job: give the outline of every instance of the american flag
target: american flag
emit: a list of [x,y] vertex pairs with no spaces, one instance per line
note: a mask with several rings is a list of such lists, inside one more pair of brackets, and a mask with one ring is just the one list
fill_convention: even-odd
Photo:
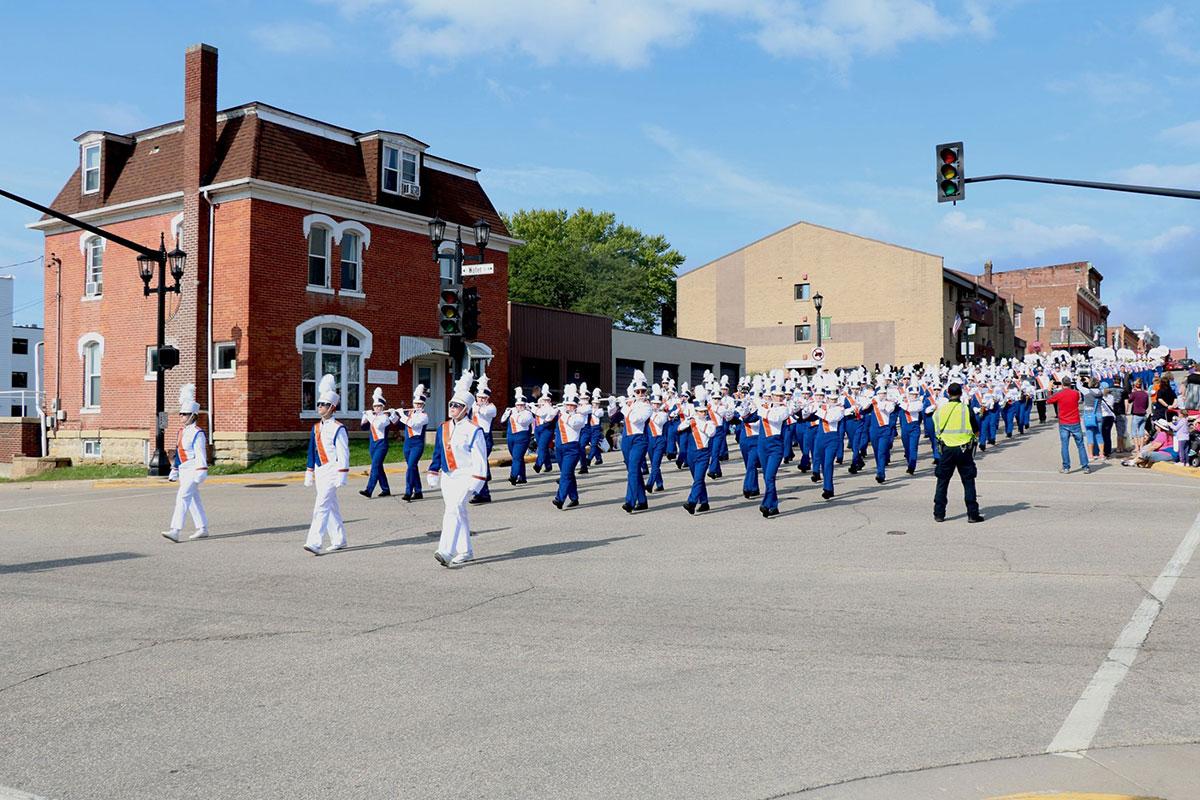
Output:
[[963,321],[960,314],[956,314],[954,321],[952,325],[952,336],[957,336],[959,331],[962,327]]

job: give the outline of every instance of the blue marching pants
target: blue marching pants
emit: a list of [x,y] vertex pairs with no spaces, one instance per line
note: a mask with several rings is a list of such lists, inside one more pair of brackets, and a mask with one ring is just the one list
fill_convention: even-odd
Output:
[[635,506],[645,504],[647,500],[642,474],[645,463],[648,447],[647,434],[627,434],[622,437],[621,446],[627,472],[627,485],[625,501],[628,505]]
[[808,471],[813,467],[814,447],[817,431],[817,426],[812,425],[810,421],[801,421],[801,461],[799,466],[802,471]]
[[724,429],[723,426],[718,426],[711,440],[707,449],[709,452],[709,458],[708,473],[710,477],[717,478],[722,477],[722,473],[720,463],[720,453],[717,445],[718,437],[721,437]]
[[1017,408],[1017,403],[1011,403],[1003,408],[1003,417],[1006,437],[1011,437]]
[[512,434],[511,432],[506,438],[508,450],[512,458],[512,463],[510,469],[510,480],[515,479],[517,483],[527,483],[525,457],[530,445],[531,435],[527,432]]
[[581,448],[578,442],[560,444],[555,450],[560,469],[560,473],[556,498],[559,502],[572,501],[578,501],[578,492],[575,469],[581,458]]
[[708,503],[708,497],[705,480],[707,470],[714,454],[710,442],[710,447],[703,448],[691,447],[689,454],[689,466],[693,481],[687,502],[691,504]]
[[645,482],[646,489],[655,488],[661,492],[664,488],[661,467],[668,443],[668,435],[664,433],[663,435],[650,437],[648,449],[649,464],[650,464],[648,476]]
[[602,452],[600,445],[603,438],[603,430],[601,425],[592,426],[590,443],[589,462],[599,465],[603,463],[602,458]]
[[382,493],[390,494],[390,487],[384,469],[384,461],[389,449],[387,439],[370,442],[369,450],[371,461],[371,467],[368,482],[365,490],[368,495],[372,494],[377,483],[380,487]]
[[406,465],[405,487],[404,494],[408,496],[422,496],[422,487],[420,471],[420,459],[424,451],[424,435],[406,438],[403,447],[403,452]]
[[760,467],[758,443],[758,436],[751,437],[743,435],[739,444],[745,468],[745,474],[742,491],[752,493],[756,495],[760,493],[759,480],[759,471]]
[[818,431],[814,444],[814,473],[819,471],[822,478],[824,491],[834,492],[834,483],[833,479],[834,465],[837,454],[841,447],[840,436],[838,432],[830,432]]
[[852,467],[857,469],[862,467],[863,463],[860,457],[859,441],[861,429],[867,424],[865,420],[860,420],[850,416],[844,417],[844,425],[841,427],[845,434],[846,444],[849,448],[851,452]]
[[889,428],[881,428],[871,432],[870,440],[874,456],[877,477],[886,477],[886,468],[894,440],[894,431]]
[[677,433],[677,461],[676,459],[677,466],[682,466],[688,463],[688,452],[691,435],[690,431],[686,430],[682,430]]
[[907,467],[914,470],[917,465],[921,427],[919,422],[908,423],[901,421],[901,436],[904,455]]
[[549,469],[552,463],[551,459],[550,448],[554,438],[554,430],[552,425],[544,425],[536,432],[536,459],[534,467],[536,472]]
[[767,436],[759,435],[759,457],[762,469],[765,488],[761,505],[765,509],[773,511],[778,509],[779,502],[776,484],[776,477],[784,456],[784,444],[781,436]]

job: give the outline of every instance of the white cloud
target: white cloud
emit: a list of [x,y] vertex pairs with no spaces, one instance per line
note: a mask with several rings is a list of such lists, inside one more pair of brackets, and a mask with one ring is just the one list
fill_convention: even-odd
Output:
[[1133,77],[1112,73],[1087,72],[1075,78],[1054,80],[1047,84],[1047,88],[1051,91],[1064,94],[1080,95],[1094,103],[1106,106],[1142,104],[1150,97],[1156,94],[1156,88],[1150,83]]
[[1140,164],[1117,172],[1116,176],[1122,182],[1171,188],[1188,188],[1200,185],[1200,163],[1176,165]]
[[1177,59],[1189,64],[1200,64],[1200,51],[1190,43],[1195,39],[1187,30],[1193,26],[1190,18],[1180,16],[1172,6],[1165,6],[1154,13],[1142,19],[1139,24],[1140,30],[1157,40],[1160,50]]
[[953,11],[944,15],[933,0],[511,0],[502,3],[486,0],[316,0],[350,19],[387,20],[392,32],[392,54],[401,63],[426,66],[482,56],[518,54],[545,66],[565,61],[587,62],[629,69],[645,66],[658,51],[686,46],[703,24],[738,25],[741,33],[773,56],[816,59],[844,69],[855,57],[885,54],[908,42],[960,34],[987,37],[993,33],[992,9],[1018,0],[964,0],[944,4]]
[[271,52],[282,54],[309,54],[330,49],[333,43],[332,37],[324,24],[319,22],[285,21],[257,27],[251,33],[254,39]]
[[574,198],[595,196],[610,193],[615,189],[612,184],[590,172],[580,169],[545,166],[533,166],[518,168],[489,168],[481,174],[489,190],[501,194],[512,195],[516,205],[541,204],[564,201],[570,204]]
[[1200,119],[1168,128],[1159,133],[1159,139],[1173,144],[1187,146],[1200,146]]

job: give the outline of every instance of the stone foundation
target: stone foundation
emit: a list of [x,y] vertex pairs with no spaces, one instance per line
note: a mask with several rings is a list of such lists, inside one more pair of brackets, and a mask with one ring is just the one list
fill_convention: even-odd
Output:
[[[70,459],[75,464],[147,464],[154,444],[145,430],[121,430],[105,429],[65,430],[49,431],[49,456]],[[98,440],[102,443],[100,457],[84,456],[84,441]]]

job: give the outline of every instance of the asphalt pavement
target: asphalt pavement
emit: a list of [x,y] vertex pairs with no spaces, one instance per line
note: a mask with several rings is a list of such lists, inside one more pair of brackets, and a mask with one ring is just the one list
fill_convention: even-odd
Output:
[[[792,464],[781,469],[782,514],[768,521],[743,497],[736,447],[723,479],[710,483],[713,511],[692,517],[681,508],[689,478],[671,466],[647,513],[623,514],[624,471],[618,457],[580,479],[582,505],[560,512],[550,504],[554,474],[511,488],[497,469],[493,504],[471,508],[477,560],[451,571],[432,560],[443,507],[435,491],[419,504],[357,496],[360,478],[340,494],[351,547],[316,558],[301,550],[314,494],[296,482],[258,476],[202,487],[213,536],[175,545],[159,537],[173,507],[173,486],[0,485],[0,799],[22,792],[45,798],[745,798],[983,798],[1034,791],[1108,792],[1186,800],[1200,797],[1200,572],[1187,544],[1200,536],[1200,481],[1106,463],[1090,474],[1058,474],[1058,439],[1050,424],[981,457],[979,489],[985,524],[969,526],[956,484],[945,524],[932,520],[933,479],[927,451],[916,476],[904,476],[898,453],[886,484],[840,470],[832,502]],[[1055,742],[1074,742],[1071,753],[1047,755]]]

